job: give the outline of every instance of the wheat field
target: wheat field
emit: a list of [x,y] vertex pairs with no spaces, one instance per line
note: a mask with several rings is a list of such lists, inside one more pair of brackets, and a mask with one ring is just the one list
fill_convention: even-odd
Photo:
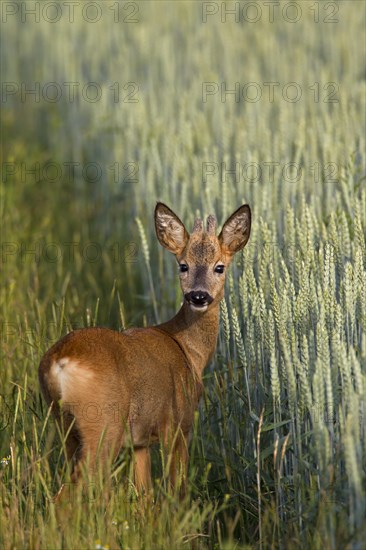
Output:
[[[352,0],[332,2],[204,2],[182,1],[108,2],[4,2],[1,7],[2,144],[1,213],[2,217],[0,503],[0,548],[52,549],[232,549],[267,548],[362,549],[366,534],[366,363],[365,2]],[[160,322],[174,315],[182,300],[174,259],[156,241],[152,211],[158,199],[169,204],[191,230],[195,216],[216,213],[219,225],[243,202],[252,207],[252,234],[246,249],[237,257],[228,275],[216,354],[204,373],[205,391],[195,421],[190,451],[189,492],[182,502],[168,492],[158,449],[153,452],[154,502],[145,507],[133,489],[131,450],[126,449],[111,467],[111,476],[73,496],[69,521],[60,522],[51,497],[68,477],[62,439],[40,394],[37,373],[40,357],[62,334],[84,326],[107,326],[117,330]]]

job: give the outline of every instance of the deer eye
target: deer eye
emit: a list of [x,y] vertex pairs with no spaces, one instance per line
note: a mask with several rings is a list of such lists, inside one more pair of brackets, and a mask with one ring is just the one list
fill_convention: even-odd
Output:
[[217,273],[222,274],[224,272],[225,266],[221,264],[219,265],[217,265],[214,270]]
[[179,271],[182,272],[187,272],[188,270],[188,265],[183,263],[179,264]]

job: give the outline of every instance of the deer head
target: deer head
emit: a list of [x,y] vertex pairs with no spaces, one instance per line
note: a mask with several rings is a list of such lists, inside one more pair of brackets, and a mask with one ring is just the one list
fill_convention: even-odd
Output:
[[235,253],[244,248],[250,236],[251,222],[251,212],[248,205],[242,205],[230,216],[224,224],[220,234],[216,237],[216,221],[213,215],[208,216],[205,231],[202,220],[195,219],[193,230],[189,235],[184,225],[175,213],[163,203],[158,202],[155,209],[155,225],[157,237],[162,246],[166,248],[175,255],[179,265],[180,282],[184,298],[193,311],[204,312],[213,304],[218,303],[223,296],[226,271]]

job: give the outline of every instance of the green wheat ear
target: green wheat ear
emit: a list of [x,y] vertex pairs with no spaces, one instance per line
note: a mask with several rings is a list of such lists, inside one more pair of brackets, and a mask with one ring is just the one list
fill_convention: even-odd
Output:
[[136,217],[136,221],[140,238],[142,246],[142,250],[145,263],[147,267],[150,266],[150,253],[145,231],[142,223],[140,219]]
[[220,309],[222,322],[224,337],[227,344],[231,343],[230,342],[230,326],[228,310],[225,298],[223,298],[220,303]]

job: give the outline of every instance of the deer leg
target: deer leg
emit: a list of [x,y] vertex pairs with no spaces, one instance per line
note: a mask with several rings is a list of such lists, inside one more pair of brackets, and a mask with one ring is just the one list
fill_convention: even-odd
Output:
[[151,476],[151,464],[150,449],[147,447],[137,447],[134,449],[135,465],[134,471],[135,477],[135,483],[138,493],[141,494],[142,492],[149,493],[152,487]]
[[[109,426],[107,432],[102,424],[98,424],[93,426],[89,425],[87,427],[81,424],[78,430],[74,433],[70,433],[66,443],[66,450],[69,459],[74,458],[75,462],[71,478],[71,485],[62,485],[54,500],[56,502],[73,502],[75,491],[77,486],[81,480],[83,466],[87,465],[91,474],[94,474],[99,467],[103,469],[103,475],[106,475],[108,460],[115,458],[120,448],[120,443],[122,439],[122,430],[120,426]],[[81,435],[77,437],[76,432]]]
[[173,448],[173,452],[170,469],[170,481],[174,490],[178,490],[181,498],[185,496],[187,490],[188,470],[189,453],[188,448],[188,436],[181,433],[179,433],[175,444]]
[[181,498],[185,496],[187,488],[189,451],[188,450],[189,434],[184,434],[179,427],[172,441],[170,437],[166,437],[164,443],[164,452],[169,473],[169,484],[173,491],[178,491]]
[[66,447],[67,460],[70,462],[77,459],[78,454],[80,453],[81,445],[80,439],[76,431],[72,431],[69,435],[65,443]]
[[[76,427],[72,424],[74,420],[72,416],[68,414],[62,414],[61,411],[57,411],[56,416],[56,420],[61,432],[67,436],[65,440],[66,455],[67,461],[72,468],[72,477],[75,470],[75,465],[81,457],[81,441],[79,432]],[[70,501],[70,492],[67,496],[67,484],[62,484],[58,492],[52,500],[55,503],[63,501]]]

